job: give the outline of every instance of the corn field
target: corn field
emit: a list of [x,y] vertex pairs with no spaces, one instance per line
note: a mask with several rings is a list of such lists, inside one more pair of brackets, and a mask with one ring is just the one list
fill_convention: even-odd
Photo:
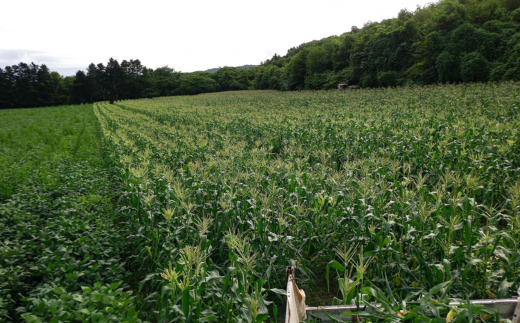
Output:
[[122,188],[119,202],[131,234],[128,239],[135,248],[131,262],[149,274],[141,284],[159,320],[183,322],[261,322],[276,319],[286,282],[285,267],[292,264],[308,294],[325,281],[335,294],[326,305],[352,303],[368,290],[378,290],[397,299],[413,301],[435,288],[444,296],[467,299],[511,297],[520,285],[520,83],[501,83],[348,91],[300,92],[251,91],[231,92],[184,97],[169,97],[94,104],[103,136],[103,143]]

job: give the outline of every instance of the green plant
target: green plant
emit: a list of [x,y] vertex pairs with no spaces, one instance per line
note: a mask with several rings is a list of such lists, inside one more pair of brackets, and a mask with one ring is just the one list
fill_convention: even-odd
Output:
[[0,179],[4,188],[0,206],[0,314],[0,321],[19,322],[21,313],[27,317],[36,316],[47,322],[48,312],[41,312],[39,307],[27,303],[29,299],[46,301],[64,308],[60,316],[68,316],[71,322],[75,316],[72,303],[64,302],[57,294],[53,294],[54,288],[67,297],[81,293],[81,286],[93,286],[97,281],[106,284],[120,284],[128,291],[128,273],[124,258],[127,246],[126,240],[127,230],[116,222],[122,220],[115,215],[113,187],[97,140],[96,120],[91,106],[68,106],[36,110],[14,110],[8,112],[10,119],[4,119],[0,132],[12,134],[13,140],[2,145],[3,153],[0,158],[9,165],[1,164],[0,173],[9,175]]
[[29,323],[52,322],[70,322],[74,321],[89,322],[141,322],[137,315],[131,292],[124,292],[117,282],[110,285],[104,285],[98,282],[92,287],[82,286],[80,292],[71,293],[58,286],[54,287],[50,286],[42,297],[34,298],[29,298],[27,301],[33,304],[28,306],[29,313],[21,314],[21,318]]
[[[227,321],[250,318],[265,320],[269,301],[279,302],[278,288],[286,285],[285,266],[296,266],[299,287],[312,290],[325,278],[338,280],[344,286],[334,291],[338,303],[361,302],[369,285],[391,292],[402,300],[450,281],[447,297],[470,298],[507,297],[518,285],[518,231],[509,229],[516,225],[518,209],[515,186],[518,180],[518,83],[499,83],[351,91],[285,93],[244,91],[188,97],[175,97],[96,104],[94,109],[104,135],[103,142],[113,163],[114,175],[123,186],[119,197],[132,235],[129,241],[137,251],[133,264],[150,274],[141,284],[141,290],[155,290],[148,299],[155,303],[158,317],[181,320],[210,320]],[[339,246],[355,247],[364,248],[351,271],[352,262],[332,262]]]

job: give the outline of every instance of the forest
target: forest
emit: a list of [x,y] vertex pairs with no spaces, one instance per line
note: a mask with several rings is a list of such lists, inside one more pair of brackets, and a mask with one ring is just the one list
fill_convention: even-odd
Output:
[[105,64],[90,64],[85,71],[78,71],[75,76],[64,77],[43,65],[21,63],[0,69],[0,108],[16,108],[85,103],[166,96],[185,95],[234,90],[257,89],[270,89],[286,91],[333,89],[337,83],[347,83],[354,87],[370,88],[470,82],[493,82],[507,80],[520,80],[520,0],[445,0],[411,11],[401,10],[397,17],[379,22],[368,22],[361,28],[355,27],[343,34],[309,42],[290,49],[285,56],[275,55],[258,66],[248,69],[224,67],[213,73],[207,72],[181,73],[167,66],[154,69],[145,67],[138,59],[120,62],[112,58]]

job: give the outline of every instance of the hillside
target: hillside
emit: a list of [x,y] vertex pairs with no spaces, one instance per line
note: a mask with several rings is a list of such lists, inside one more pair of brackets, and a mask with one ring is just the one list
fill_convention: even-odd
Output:
[[284,57],[276,55],[257,66],[251,65],[210,69],[204,72],[180,73],[167,66],[154,69],[144,67],[138,59],[120,62],[111,58],[107,64],[90,64],[85,71],[78,71],[75,77],[63,77],[42,65],[20,63],[0,70],[0,108],[28,107],[154,97],[252,89],[270,89],[283,91],[333,89],[339,83],[347,83],[365,88],[454,83],[493,82],[520,79],[520,0],[444,0],[412,11],[402,10],[394,18],[377,22],[368,22],[361,28],[355,27],[343,34],[309,42],[290,49]]
[[316,89],[332,88],[338,82],[347,82],[365,87],[385,87],[398,85],[495,81],[520,79],[520,8],[520,0],[445,0],[414,11],[401,10],[395,18],[377,22],[368,22],[360,29],[353,27],[351,31],[344,34],[302,44],[289,50],[285,56],[275,56],[263,63],[261,68],[255,72],[255,86],[262,89],[273,88],[289,90]]
[[[242,69],[249,69],[259,66],[257,65],[242,65],[244,66],[239,66],[233,67],[231,68]],[[214,73],[218,71],[218,70],[222,68],[223,67],[217,67],[219,68],[214,68],[203,71],[209,73]]]

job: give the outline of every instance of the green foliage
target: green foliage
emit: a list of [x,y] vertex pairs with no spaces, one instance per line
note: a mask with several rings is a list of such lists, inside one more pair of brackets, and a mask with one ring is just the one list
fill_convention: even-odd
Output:
[[443,51],[437,58],[436,63],[437,70],[439,77],[439,81],[443,83],[450,82],[456,82],[460,81],[459,62],[456,56],[452,54],[447,51]]
[[503,0],[502,3],[505,9],[509,11],[517,11],[520,6],[520,1],[518,0]]
[[372,73],[368,74],[369,73],[364,73],[361,79],[361,83],[360,81],[361,86],[367,88],[378,87],[378,85],[377,74]]
[[455,29],[466,21],[466,8],[463,3],[453,0],[444,0],[446,1],[441,1],[435,6],[430,6],[431,17],[429,21],[425,23],[430,32],[434,30],[445,31],[451,31]]
[[[128,275],[123,258],[125,253],[127,231],[116,226],[112,202],[113,192],[101,154],[97,135],[96,122],[91,105],[0,111],[3,116],[0,131],[2,135],[2,199],[0,203],[0,315],[0,321],[19,322],[22,314],[26,321],[43,322],[54,321],[51,316],[57,315],[62,322],[88,320],[76,318],[77,311],[92,307],[91,315],[104,315],[99,304],[81,292],[82,286],[88,286],[104,293],[109,293],[97,281],[105,284],[120,282]],[[123,317],[121,310],[116,310],[117,316]],[[114,295],[122,301],[121,295]]]
[[184,74],[179,77],[179,87],[175,91],[176,94],[191,95],[203,93],[214,92],[218,91],[219,86],[217,82],[213,79],[211,74],[207,73],[199,72]]
[[248,77],[250,73],[251,74],[249,69],[241,69],[229,67],[224,67],[215,72],[217,77],[216,81],[217,81],[222,91],[243,90],[247,89],[249,85],[249,81]]
[[307,58],[306,65],[308,70],[307,72],[311,75],[321,73],[328,71],[332,69],[332,63],[330,60],[331,57],[328,55],[324,46],[316,46],[310,50],[308,56],[307,54]]
[[[141,290],[150,290],[149,302],[155,303],[158,319],[184,321],[266,321],[269,307],[286,284],[285,267],[295,265],[300,287],[314,294],[325,278],[329,281],[337,303],[360,302],[364,293],[371,301],[394,297],[387,313],[378,312],[382,319],[395,319],[401,300],[420,303],[407,318],[423,316],[431,320],[433,315],[428,306],[437,298],[442,315],[447,314],[446,300],[451,297],[468,298],[510,297],[519,286],[520,192],[518,130],[519,83],[502,83],[393,88],[351,91],[299,92],[249,91],[119,102],[115,104],[99,103],[94,107],[104,135],[103,141],[115,168],[114,176],[122,185],[120,196],[137,264],[149,274],[140,284]],[[352,259],[344,256],[349,248],[359,250]]]
[[148,95],[149,97],[173,95],[175,92],[175,90],[178,86],[178,79],[180,75],[174,71],[175,70],[166,66],[165,67],[161,67],[151,71],[149,71],[149,77],[152,79],[151,84],[152,85],[150,89],[148,89]]
[[386,72],[379,72],[377,76],[377,79],[380,86],[385,87],[393,87],[399,85],[401,85],[400,82],[402,79],[401,75],[397,72],[393,71],[390,71]]
[[[203,93],[252,89],[299,90],[334,89],[339,82],[365,87],[385,87],[412,84],[426,85],[430,84],[478,81],[519,80],[517,57],[517,34],[520,30],[520,0],[442,0],[411,11],[401,10],[396,17],[378,22],[366,22],[362,28],[352,27],[350,32],[313,41],[289,49],[285,56],[276,55],[257,66],[225,67],[204,72],[182,73],[167,67],[161,67],[154,70],[142,66],[139,60],[118,61],[111,58],[106,66],[90,64],[86,72],[80,71],[73,78],[62,78],[56,73],[51,75],[45,65],[21,64],[0,69],[0,108],[10,108],[36,106],[60,103],[81,103],[108,100],[112,101],[173,95],[194,95]],[[480,54],[487,62],[482,71],[478,72],[469,66]]]
[[[304,44],[290,50],[286,56],[266,61],[263,66],[287,66],[287,81],[281,86],[287,90],[316,89],[327,87],[334,88],[333,84],[324,81],[323,74],[334,73],[336,77],[328,77],[364,87],[393,86],[412,83],[424,84],[461,82],[469,79],[477,81],[499,80],[516,80],[516,63],[509,63],[508,67],[501,68],[492,73],[490,71],[519,56],[513,50],[515,44],[507,41],[520,30],[516,17],[518,0],[471,0],[463,1],[446,0],[418,9],[414,12],[401,11],[396,18],[382,21],[366,23],[362,29],[357,28],[338,37],[332,37]],[[477,51],[488,62],[479,75],[475,77],[475,71],[468,73],[468,66],[471,55],[466,58],[465,76],[461,75],[464,56]],[[265,89],[265,85],[259,88]]]
[[308,50],[302,50],[292,57],[286,68],[287,76],[285,88],[289,90],[303,90],[304,88],[305,77],[307,73],[306,62],[307,60]]
[[[96,152],[97,147],[89,142],[96,142],[94,134],[88,132],[88,126],[93,127],[93,121],[89,113],[90,106],[71,106],[67,107],[51,107],[44,110],[28,109],[23,111],[11,110],[0,110],[0,141],[2,152],[0,156],[0,201],[5,200],[17,191],[17,184],[27,185],[31,177],[38,181],[42,186],[51,188],[56,186],[58,177],[52,163],[63,158],[73,161],[88,160],[90,155]],[[95,158],[91,163],[100,163]]]
[[350,55],[355,43],[356,39],[353,35],[346,34],[339,38],[339,45],[336,51],[332,55],[334,70],[338,71],[348,67],[350,59]]
[[256,89],[271,89],[282,90],[282,78],[285,72],[283,68],[279,68],[274,65],[269,66],[263,66],[256,69],[255,68],[254,79],[252,83],[252,87]]
[[80,291],[71,293],[60,287],[49,288],[42,297],[34,298],[29,299],[31,312],[22,314],[21,317],[28,323],[55,322],[123,322],[134,323],[143,322],[138,318],[131,292],[124,292],[122,288],[118,288],[119,284],[115,283],[108,285],[103,285],[100,283],[96,283],[91,287],[82,286]]
[[45,64],[40,65],[34,64],[19,63],[18,65],[8,66],[4,69],[0,68],[0,109],[7,108],[23,107],[44,106],[67,103],[67,97],[71,90],[71,86],[55,72],[51,73]]
[[510,13],[511,19],[515,22],[520,23],[520,9],[517,9],[515,10]]
[[504,74],[503,75],[503,79],[507,79],[520,80],[520,33],[517,33],[510,42],[513,44],[516,43],[509,53],[508,61],[504,64],[501,70]]
[[478,52],[467,53],[462,59],[461,62],[461,74],[463,82],[486,82],[489,78],[490,69],[489,62],[485,58],[485,57]]
[[[429,290],[422,290],[418,292],[412,293],[403,298],[378,288],[374,286],[363,288],[363,292],[365,297],[362,302],[366,306],[365,310],[356,314],[360,317],[370,321],[395,322],[405,321],[412,322],[437,322],[442,320],[444,322],[463,322],[501,320],[498,312],[494,309],[479,305],[475,305],[468,303],[457,306],[450,305],[451,300],[447,297],[453,281],[449,281],[433,287]],[[381,304],[380,308],[374,306],[374,302]]]

